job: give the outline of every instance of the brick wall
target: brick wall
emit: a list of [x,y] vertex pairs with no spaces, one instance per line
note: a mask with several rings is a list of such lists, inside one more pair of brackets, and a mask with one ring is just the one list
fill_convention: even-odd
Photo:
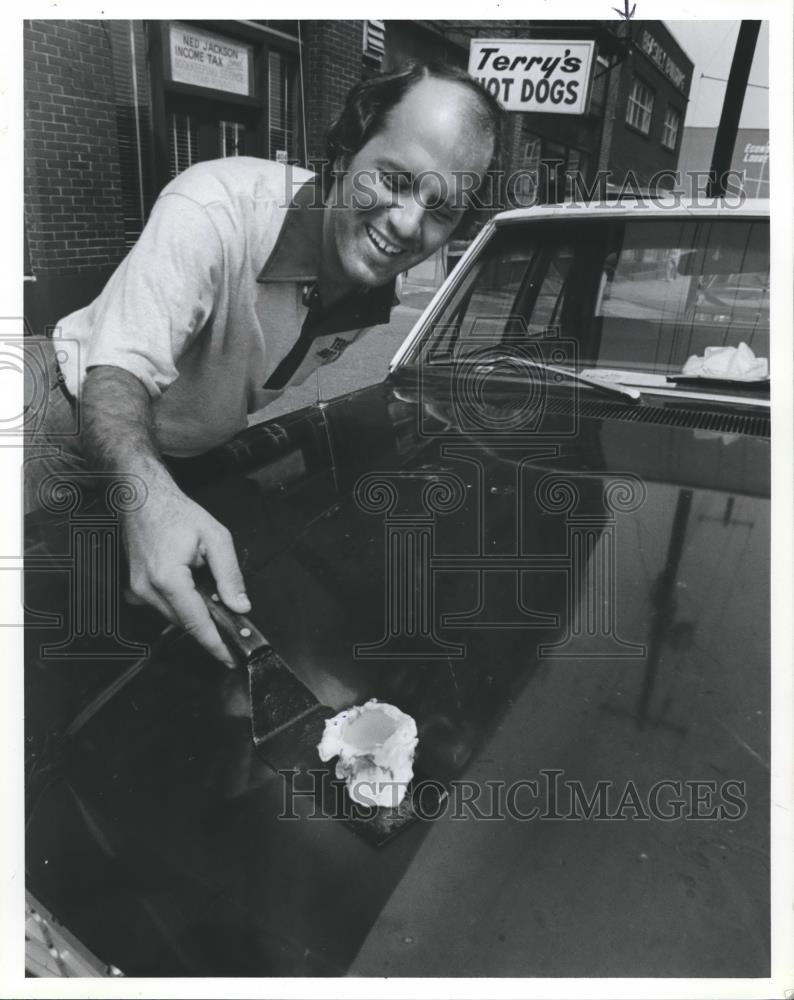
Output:
[[125,251],[111,44],[106,28],[98,21],[58,21],[41,20],[26,22],[24,33],[25,184],[25,215],[32,272],[94,269],[117,264]]
[[342,109],[346,95],[351,87],[362,79],[363,65],[363,21],[303,21],[304,60],[304,79],[306,99],[308,154],[310,161],[324,156],[324,138],[329,125]]

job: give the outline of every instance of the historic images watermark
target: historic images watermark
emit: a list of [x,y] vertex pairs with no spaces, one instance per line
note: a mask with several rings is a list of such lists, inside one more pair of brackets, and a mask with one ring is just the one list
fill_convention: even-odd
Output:
[[[352,207],[360,211],[399,206],[408,196],[428,211],[443,209],[471,210],[488,215],[503,211],[545,205],[548,191],[555,192],[553,201],[571,209],[594,201],[635,200],[643,205],[667,209],[680,206],[684,201],[697,205],[714,204],[714,196],[708,193],[717,180],[721,183],[723,206],[730,208],[740,207],[746,202],[745,171],[731,169],[718,173],[713,170],[660,170],[645,178],[630,169],[618,174],[610,170],[600,170],[586,176],[580,169],[568,168],[563,160],[544,160],[535,166],[511,171],[496,169],[483,174],[472,171],[454,171],[448,176],[432,169],[414,174],[398,170],[358,170],[350,174],[347,184],[333,183],[347,174],[323,158],[311,162],[310,168],[326,179],[325,185],[315,187],[314,201],[308,206],[315,209]],[[295,192],[302,182],[295,178],[293,168],[288,164],[285,169],[284,207],[290,204]]]
[[[602,779],[588,786],[557,768],[541,768],[533,776],[510,782],[491,780],[483,782],[461,779],[445,784],[432,780],[417,781],[409,790],[411,809],[418,819],[431,821],[444,817],[454,821],[597,821],[624,822],[741,821],[747,813],[746,782],[742,780],[683,779],[665,777],[650,784]],[[327,772],[321,768],[304,771],[285,769],[278,772],[284,778],[280,820],[318,819],[357,820],[372,818],[378,811],[376,806],[363,804],[395,783],[360,781],[354,791],[359,802],[354,802],[347,793],[343,782],[328,780]]]

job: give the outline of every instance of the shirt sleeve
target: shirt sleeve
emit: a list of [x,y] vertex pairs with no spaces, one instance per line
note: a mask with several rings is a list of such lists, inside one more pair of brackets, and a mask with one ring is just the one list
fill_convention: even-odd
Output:
[[223,281],[224,255],[220,237],[206,210],[190,198],[178,193],[168,193],[160,196],[139,239],[92,306],[91,333],[86,356],[86,370],[101,365],[111,365],[128,371],[140,380],[153,398],[158,397],[178,376],[177,362],[192,340],[200,333],[212,316],[218,293]]

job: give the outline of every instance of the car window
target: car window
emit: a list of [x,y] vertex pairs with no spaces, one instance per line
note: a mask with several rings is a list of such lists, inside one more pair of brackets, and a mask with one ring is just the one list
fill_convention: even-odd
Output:
[[463,281],[444,317],[434,328],[436,334],[430,351],[437,360],[443,356],[457,357],[486,343],[496,345],[509,343],[518,330],[531,334],[545,334],[558,321],[564,303],[573,249],[569,245],[545,246],[538,241],[500,240],[493,251],[482,257]]
[[721,221],[696,224],[638,223],[626,226],[619,248],[605,258],[594,315],[601,328],[598,361],[608,364],[646,365],[651,360],[653,369],[673,373],[692,354],[702,355],[707,347],[749,345],[757,355],[768,356],[769,306],[769,261],[765,227],[759,223]]
[[758,357],[769,357],[769,256],[767,224],[759,220],[619,219],[614,218],[509,224],[498,230],[485,252],[464,277],[421,348],[429,358],[454,360],[487,347],[501,349],[552,334],[573,342],[579,364],[647,372],[661,375],[678,374],[691,354],[702,355],[708,347],[748,345]]

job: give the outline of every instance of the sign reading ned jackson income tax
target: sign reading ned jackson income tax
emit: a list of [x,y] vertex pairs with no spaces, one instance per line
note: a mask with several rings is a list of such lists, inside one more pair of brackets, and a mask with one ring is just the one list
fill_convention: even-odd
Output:
[[541,112],[560,114],[585,114],[595,42],[588,41],[497,39],[489,40],[478,39],[471,42],[468,72],[496,97],[508,111]]
[[171,80],[240,95],[249,95],[251,90],[251,66],[252,48],[233,39],[205,32],[188,25],[173,22],[169,27],[169,41],[171,72]]

